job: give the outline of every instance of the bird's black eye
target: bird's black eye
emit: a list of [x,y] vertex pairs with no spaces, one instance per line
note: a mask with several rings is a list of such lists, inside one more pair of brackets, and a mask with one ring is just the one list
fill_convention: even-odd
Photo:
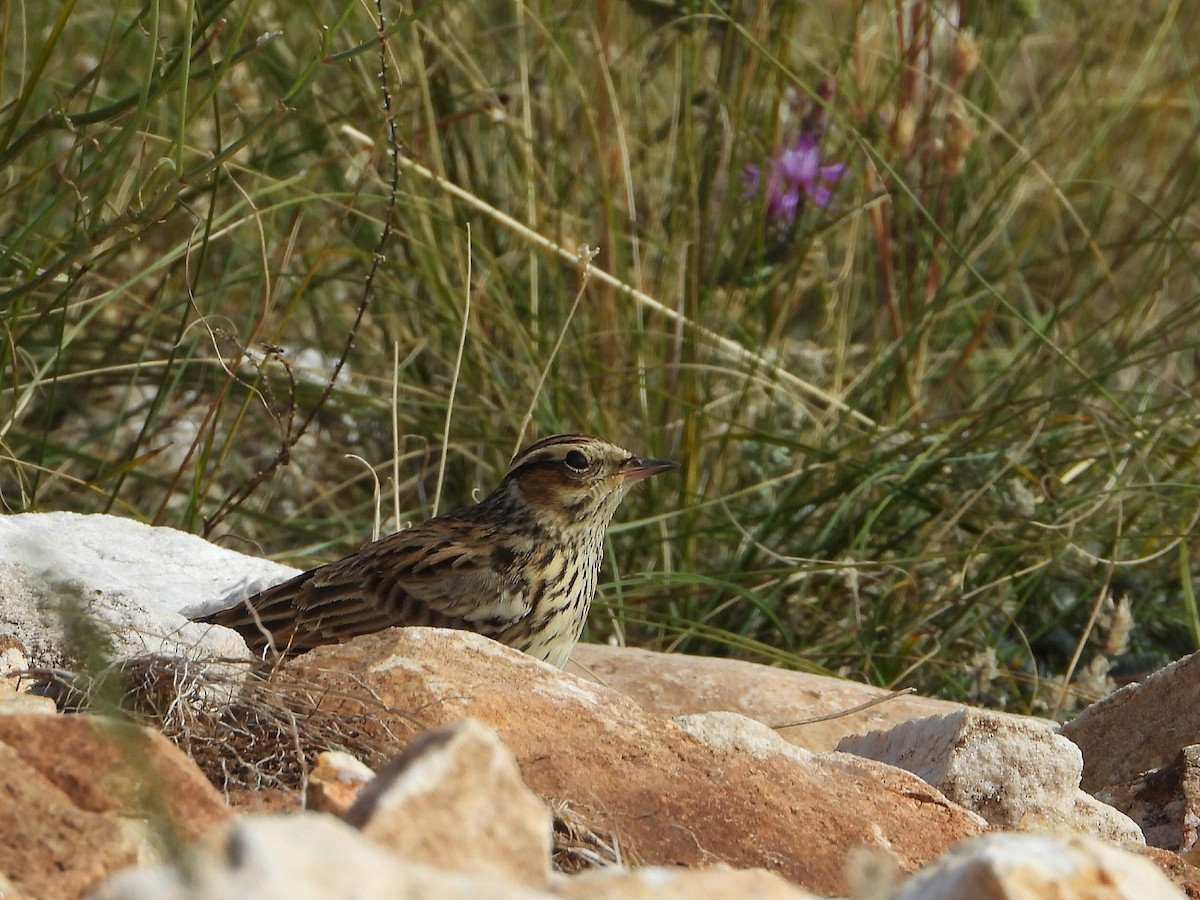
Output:
[[565,455],[564,460],[565,464],[570,468],[576,471],[581,472],[587,469],[589,465],[587,458],[581,451],[575,450],[571,450]]

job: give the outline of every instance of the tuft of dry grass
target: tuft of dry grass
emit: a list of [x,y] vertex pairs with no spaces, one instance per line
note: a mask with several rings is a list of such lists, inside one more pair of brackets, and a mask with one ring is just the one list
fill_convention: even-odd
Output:
[[[183,656],[145,656],[92,672],[40,669],[28,673],[40,692],[53,696],[63,711],[99,711],[155,727],[186,753],[234,806],[298,808],[303,805],[310,771],[318,755],[329,750],[343,751],[377,770],[423,729],[417,715],[399,713],[365,691],[333,698],[329,689],[289,672],[286,677],[250,660],[188,658]],[[558,871],[569,873],[624,863],[618,835],[597,830],[566,801],[548,799],[553,826],[552,863]],[[400,736],[391,731],[389,722],[410,723],[410,731]]]
[[[380,712],[388,711],[387,722],[405,717],[363,694],[350,698],[333,713],[328,709],[329,690],[291,674],[281,679],[261,664],[247,660],[190,658],[182,656],[135,657],[96,673],[40,670],[31,673],[64,711],[106,710],[115,683],[120,685],[117,711],[139,722],[154,726],[192,758],[212,783],[225,793],[279,791],[303,798],[309,772],[319,752],[341,750],[377,768],[413,735],[393,735],[385,727],[380,731]],[[413,734],[422,728],[412,719]]]
[[555,869],[566,874],[572,874],[590,869],[619,865],[636,865],[638,861],[624,858],[618,835],[608,832],[598,831],[566,801],[549,801],[553,824],[553,841],[552,858]]

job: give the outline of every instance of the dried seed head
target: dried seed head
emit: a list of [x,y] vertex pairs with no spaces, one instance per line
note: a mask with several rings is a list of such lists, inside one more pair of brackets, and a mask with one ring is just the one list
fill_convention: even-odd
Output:
[[948,113],[945,120],[942,163],[944,171],[954,175],[960,173],[963,167],[965,158],[978,134],[973,124],[965,115],[965,111],[958,110]]
[[965,29],[958,32],[955,41],[950,63],[950,83],[955,85],[977,68],[980,60],[980,49],[978,43],[970,29]]

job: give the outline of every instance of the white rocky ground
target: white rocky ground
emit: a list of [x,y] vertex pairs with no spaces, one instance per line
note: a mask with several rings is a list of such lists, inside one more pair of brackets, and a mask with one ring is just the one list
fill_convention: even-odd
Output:
[[243,656],[247,652],[243,641],[229,630],[191,623],[187,616],[222,608],[256,591],[296,574],[294,569],[220,548],[199,537],[167,528],[155,528],[115,516],[49,513],[0,516],[0,632],[13,636],[27,648],[37,665],[56,666],[71,643],[69,633],[82,614],[97,619],[113,642],[113,655],[123,657],[149,653],[186,653],[211,656]]
[[[472,634],[425,629],[392,630],[308,654],[232,695],[236,715],[189,719],[176,682],[145,682],[173,723],[168,732],[212,777],[239,773],[223,795],[188,756],[152,728],[116,724],[99,716],[59,713],[11,669],[66,666],[79,639],[71,619],[84,611],[110,635],[111,653],[144,660],[147,653],[198,659],[247,653],[232,632],[189,624],[182,612],[233,602],[247,589],[289,576],[291,570],[212,546],[198,538],[110,517],[52,514],[0,517],[0,674],[0,777],[0,896],[138,898],[269,897],[812,897],[1200,897],[1200,873],[1177,854],[1197,853],[1200,656],[1096,705],[1060,733],[1052,724],[908,696],[830,723],[790,724],[880,694],[868,687],[743,663],[582,646],[566,674]],[[279,769],[272,789],[247,789],[245,774]],[[1133,819],[1094,798],[1095,793],[1121,805]],[[1146,848],[1142,829],[1165,849]]]

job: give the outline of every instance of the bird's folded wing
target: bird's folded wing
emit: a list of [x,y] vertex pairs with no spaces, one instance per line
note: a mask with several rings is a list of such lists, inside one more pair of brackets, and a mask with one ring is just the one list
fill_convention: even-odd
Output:
[[302,574],[265,591],[238,606],[204,619],[236,629],[254,646],[262,646],[269,632],[276,649],[297,651],[398,625],[468,627],[484,633],[501,630],[530,614],[531,598],[528,584],[509,567],[497,567],[492,541],[481,541],[477,528],[468,534],[453,521],[435,520],[372,543],[346,558]]

